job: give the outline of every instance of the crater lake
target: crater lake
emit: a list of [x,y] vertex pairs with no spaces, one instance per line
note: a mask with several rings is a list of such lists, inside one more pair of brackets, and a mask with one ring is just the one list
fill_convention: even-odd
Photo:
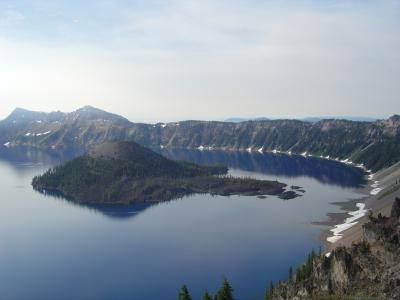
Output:
[[31,186],[31,179],[36,175],[72,156],[63,156],[26,149],[1,147],[0,152],[0,185],[2,193],[0,204],[0,268],[0,299],[176,299],[178,291],[182,284],[187,284],[193,299],[200,299],[205,290],[214,293],[225,276],[233,286],[236,299],[263,299],[264,291],[269,282],[287,278],[289,266],[296,267],[302,263],[313,247],[317,252],[320,246],[319,235],[324,227],[311,222],[325,220],[327,213],[340,212],[340,208],[331,203],[361,197],[354,190],[363,183],[364,174],[362,170],[333,161],[278,154],[187,150],[161,150],[162,154],[170,158],[190,161],[202,164],[226,164],[231,175],[282,181],[290,186],[301,186],[305,191],[304,196],[290,200],[282,200],[270,195],[264,199],[246,196],[214,196],[206,194],[194,195],[173,201],[157,203],[141,203],[123,207],[78,205],[64,199],[43,195],[34,191]]

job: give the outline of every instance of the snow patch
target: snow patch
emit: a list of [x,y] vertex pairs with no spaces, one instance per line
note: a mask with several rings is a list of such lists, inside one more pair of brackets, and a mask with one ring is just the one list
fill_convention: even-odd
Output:
[[347,213],[352,216],[347,218],[346,218],[343,224],[340,224],[336,225],[331,229],[330,230],[333,234],[333,235],[327,238],[327,241],[331,243],[335,243],[343,237],[342,232],[352,227],[359,222],[356,221],[364,216],[365,216],[369,209],[365,209],[365,204],[363,203],[358,203],[355,205],[359,208],[357,209],[359,210]]
[[383,189],[381,188],[377,188],[373,189],[370,193],[372,195],[376,195]]
[[46,135],[52,132],[50,131],[46,131],[48,132],[38,133],[31,133],[29,132],[24,135],[28,137],[31,136],[39,136]]
[[46,131],[48,132],[38,133],[35,135],[38,136],[46,135],[52,132],[50,131]]
[[379,181],[377,181],[375,180],[373,184],[370,186],[373,188],[377,188],[379,185]]
[[375,180],[373,184],[372,183],[371,188],[373,188],[370,192],[371,195],[376,195],[383,189],[378,187],[379,185],[379,181]]

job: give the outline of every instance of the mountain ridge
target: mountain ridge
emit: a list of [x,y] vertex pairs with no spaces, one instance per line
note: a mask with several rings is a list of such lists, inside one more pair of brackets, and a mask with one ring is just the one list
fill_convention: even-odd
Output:
[[[20,117],[28,112],[19,110],[10,118],[0,121],[0,144],[9,146],[22,145],[41,149],[66,150],[82,153],[89,151],[98,144],[107,141],[134,141],[147,147],[163,147],[208,150],[212,149],[229,150],[268,151],[294,153],[335,158],[339,160],[347,160],[359,164],[364,164],[366,168],[375,171],[391,165],[400,160],[400,117],[396,114],[387,119],[378,120],[373,122],[363,122],[333,119],[322,120],[315,123],[287,119],[248,121],[236,123],[217,121],[186,121],[154,124],[134,123],[121,116],[109,113],[90,106],[86,106],[71,113],[45,113],[35,112],[31,118]],[[21,121],[14,118],[19,115]],[[40,120],[34,119],[40,116]]]
[[379,119],[379,118],[368,117],[360,116],[317,116],[313,117],[293,118],[279,118],[257,117],[252,118],[238,117],[233,117],[225,119],[224,122],[230,122],[237,123],[249,121],[271,120],[275,120],[290,119],[302,121],[304,122],[315,123],[322,120],[331,119],[346,120],[350,121],[365,122],[373,122]]

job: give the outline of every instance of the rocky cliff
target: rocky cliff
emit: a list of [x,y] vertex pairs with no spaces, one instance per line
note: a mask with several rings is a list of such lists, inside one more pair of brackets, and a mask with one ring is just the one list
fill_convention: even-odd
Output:
[[90,150],[97,145],[108,140],[119,140],[134,141],[148,147],[161,147],[195,149],[247,150],[256,151],[278,151],[296,153],[306,153],[318,156],[326,156],[365,164],[367,168],[375,171],[391,165],[400,160],[400,116],[394,116],[386,120],[381,120],[373,122],[360,122],[331,119],[313,123],[294,120],[259,120],[236,123],[230,122],[202,121],[186,121],[174,123],[143,124],[133,123],[122,117],[88,106],[71,113],[43,113],[17,109],[6,119],[0,122],[0,144],[9,146],[22,145],[31,146],[43,149],[68,150],[82,153]]
[[[374,297],[381,299],[400,299],[400,199],[396,199],[393,205],[390,218],[380,215],[376,217],[370,216],[370,221],[364,225],[364,241],[356,244],[349,248],[340,247],[328,254],[312,257],[310,272],[301,278],[295,275],[286,282],[280,283],[273,288],[269,296],[270,299],[322,299],[329,296],[338,299],[349,296],[358,297],[358,299],[367,299]],[[297,274],[304,275],[303,271]]]

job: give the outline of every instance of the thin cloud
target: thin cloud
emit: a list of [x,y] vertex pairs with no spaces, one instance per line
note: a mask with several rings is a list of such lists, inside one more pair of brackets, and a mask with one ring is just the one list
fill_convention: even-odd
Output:
[[[23,40],[6,33],[0,34],[0,57],[2,65],[0,80],[5,87],[0,90],[0,110],[4,116],[16,105],[46,110],[71,110],[82,105],[89,104],[122,114],[133,120],[222,119],[231,116],[250,116],[359,115],[385,116],[396,112],[398,105],[400,66],[400,3],[392,1],[330,1],[328,5],[317,1],[198,1],[156,1],[127,6],[118,1],[99,2],[95,13],[89,13],[90,2],[78,13],[77,7],[66,9],[56,18],[50,18],[52,22],[60,23],[55,34],[44,37],[33,34]],[[46,7],[46,16],[51,15],[58,7]],[[77,26],[73,20],[85,20]]]
[[20,24],[25,20],[25,15],[20,12],[16,10],[12,9],[7,9],[2,13],[0,13],[0,24],[3,26],[12,26]]

